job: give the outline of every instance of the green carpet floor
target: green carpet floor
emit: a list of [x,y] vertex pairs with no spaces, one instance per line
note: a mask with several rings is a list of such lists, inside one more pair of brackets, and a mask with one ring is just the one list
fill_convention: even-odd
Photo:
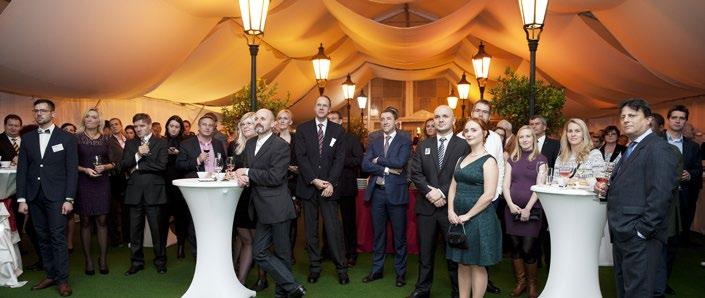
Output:
[[[110,275],[85,276],[83,272],[83,254],[76,250],[71,257],[70,282],[74,290],[74,297],[178,297],[185,292],[191,281],[195,263],[191,258],[180,260],[175,259],[175,248],[171,246],[168,250],[168,272],[163,275],[157,274],[153,266],[147,266],[145,270],[128,278],[122,274],[129,267],[129,252],[127,248],[112,248],[109,253]],[[307,268],[306,256],[303,247],[303,239],[299,237],[296,249],[297,262],[294,266],[294,272],[298,281],[303,282],[309,297],[350,297],[381,298],[404,297],[413,291],[418,267],[416,256],[410,256],[406,287],[398,288],[394,286],[393,256],[389,255],[385,261],[385,278],[365,285],[360,281],[369,272],[371,261],[371,254],[361,254],[357,265],[350,270],[351,283],[343,286],[338,284],[333,265],[325,261],[322,276],[316,284],[306,284]],[[700,262],[705,260],[705,246],[698,248],[682,248],[679,252],[670,284],[677,292],[677,297],[705,297],[705,268],[700,267]],[[26,272],[21,279],[30,281],[25,287],[14,289],[0,288],[0,297],[57,297],[59,293],[53,288],[37,291],[30,291],[30,286],[41,280],[44,276],[42,272]],[[485,297],[508,297],[508,293],[514,284],[510,260],[506,258],[501,263],[491,269],[491,278],[504,292],[498,295],[488,294]],[[436,271],[431,297],[449,297],[450,289],[444,261],[439,249],[436,260]],[[611,267],[602,267],[599,272],[603,297],[616,297]],[[273,297],[273,283],[270,278],[270,288],[258,293],[257,297]],[[548,274],[544,267],[539,277],[542,286]],[[253,270],[247,281],[247,285],[252,285],[256,278]],[[35,262],[35,256],[29,256],[25,258],[26,265]],[[697,237],[697,242],[701,245],[705,243],[704,237]],[[148,260],[152,258],[151,250],[146,250]],[[77,238],[75,243],[77,248],[80,243]]]

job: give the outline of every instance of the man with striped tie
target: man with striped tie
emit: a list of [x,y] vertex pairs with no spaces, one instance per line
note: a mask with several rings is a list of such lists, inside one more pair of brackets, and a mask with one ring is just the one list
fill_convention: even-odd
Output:
[[10,114],[4,118],[4,132],[0,136],[0,160],[5,161],[11,161],[13,165],[17,164],[19,150],[21,139],[19,133],[22,126],[22,120],[18,115]]

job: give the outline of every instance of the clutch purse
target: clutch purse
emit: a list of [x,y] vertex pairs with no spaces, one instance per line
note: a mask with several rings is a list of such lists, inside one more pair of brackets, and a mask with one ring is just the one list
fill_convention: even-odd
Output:
[[[530,210],[529,221],[536,220],[541,220],[542,216],[542,214],[541,209],[535,208],[533,208]],[[513,220],[516,221],[520,221],[521,219],[521,215],[519,214],[514,214],[513,216]]]
[[462,228],[462,232],[460,231],[453,231],[453,226],[455,225],[450,225],[448,231],[448,245],[454,248],[461,249],[468,249],[467,236],[465,230],[464,225],[460,224]]

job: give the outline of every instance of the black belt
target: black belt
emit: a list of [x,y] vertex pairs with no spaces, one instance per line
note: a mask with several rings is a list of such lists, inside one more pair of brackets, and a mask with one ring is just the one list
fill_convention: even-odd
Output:
[[375,184],[375,188],[382,190],[385,190],[385,185],[377,184]]

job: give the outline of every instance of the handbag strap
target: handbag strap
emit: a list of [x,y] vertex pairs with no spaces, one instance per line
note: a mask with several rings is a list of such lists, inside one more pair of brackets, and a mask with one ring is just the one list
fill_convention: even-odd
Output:
[[[450,233],[452,228],[453,227],[457,225],[451,224],[450,226],[449,224],[448,233]],[[463,224],[459,224],[462,228],[464,236],[465,234],[466,236],[466,232]]]

